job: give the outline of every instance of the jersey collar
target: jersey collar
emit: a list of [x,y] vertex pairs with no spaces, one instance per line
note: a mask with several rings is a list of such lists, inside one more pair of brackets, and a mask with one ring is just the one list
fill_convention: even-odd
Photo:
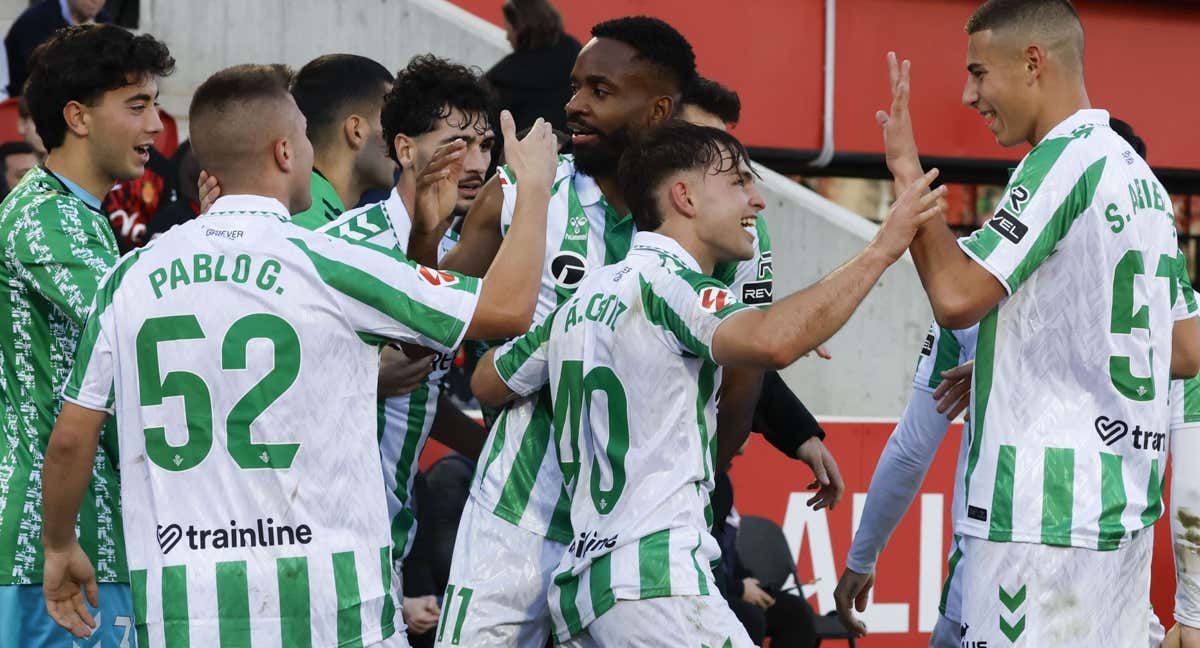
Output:
[[1101,125],[1105,127],[1109,127],[1110,117],[1108,110],[1098,109],[1081,109],[1076,112],[1050,130],[1041,141],[1044,142],[1048,140],[1072,136],[1077,129],[1088,126]]
[[204,216],[211,216],[237,214],[258,214],[274,216],[281,221],[287,222],[291,220],[288,210],[281,202],[274,198],[256,195],[241,194],[222,196],[216,200]]
[[674,258],[690,269],[696,272],[702,272],[700,265],[677,241],[669,237],[652,232],[639,231],[634,233],[632,240],[632,250],[645,250],[667,255]]

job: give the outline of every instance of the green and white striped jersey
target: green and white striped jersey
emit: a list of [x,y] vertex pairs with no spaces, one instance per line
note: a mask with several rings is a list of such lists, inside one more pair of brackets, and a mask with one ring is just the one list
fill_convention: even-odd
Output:
[[[393,544],[393,561],[401,561],[407,556],[416,532],[416,515],[411,503],[412,490],[417,471],[417,462],[428,438],[437,409],[441,382],[451,365],[455,352],[435,352],[430,358],[435,368],[422,385],[409,394],[388,398],[379,403],[378,434]],[[397,191],[394,187],[386,200],[351,210],[317,230],[353,242],[370,244],[405,253],[411,228],[411,219]],[[443,237],[439,252],[439,258],[452,248],[456,240],[447,235]]]
[[1123,546],[1132,533],[1153,523],[1162,513],[1161,494],[1167,449],[1169,375],[1175,304],[1192,293],[1180,290],[1181,259],[1176,242],[1171,200],[1146,163],[1108,126],[1109,114],[1102,110],[1080,110],[1053,129],[1019,164],[990,223],[959,243],[964,251],[1003,284],[1009,295],[980,322],[975,366],[968,463],[965,477],[966,511],[956,521],[957,532],[994,541],[1019,541],[1107,550]]
[[[490,429],[471,494],[476,501],[506,521],[565,544],[572,540],[569,516],[569,502],[550,442],[551,419],[548,394],[535,394],[506,406]],[[572,295],[589,270],[625,259],[635,230],[631,215],[620,216],[606,201],[594,179],[575,170],[573,156],[565,155],[560,157],[549,206],[543,280],[533,321],[539,322]],[[773,280],[769,238],[763,218],[758,218],[756,258],[740,263],[718,265],[713,275],[733,281],[730,285],[735,294],[749,295],[748,304],[770,304]],[[501,223],[502,233],[506,233],[512,221],[516,198],[516,179],[505,169],[500,169],[504,198]]]
[[[0,273],[0,428],[4,434],[0,450],[0,586],[41,583],[43,562],[41,538],[41,477],[44,452],[61,405],[59,391],[71,368],[77,343],[99,281],[119,256],[115,238],[107,219],[75,196],[59,178],[40,166],[30,170],[0,205],[0,239],[4,247]],[[79,542],[93,561],[99,582],[124,582],[128,580],[120,518],[115,428],[105,426],[90,483],[81,505],[78,527]]]
[[709,530],[712,521],[709,503],[716,449],[716,393],[721,371],[712,358],[711,343],[718,326],[729,316],[746,308],[723,283],[700,273],[699,264],[674,240],[655,233],[638,232],[626,260],[590,272],[576,293],[527,335],[502,346],[494,358],[497,372],[513,391],[526,396],[550,386],[558,461],[570,499],[570,521],[576,533],[555,573],[548,597],[558,640],[574,636],[618,600],[708,594],[714,587],[709,564],[720,552]]
[[120,443],[121,493],[139,645],[338,646],[370,644],[394,633],[395,606],[390,594],[390,537],[374,422],[379,343],[394,339],[445,351],[459,344],[476,305],[479,281],[415,265],[398,253],[349,243],[293,225],[281,203],[268,197],[237,195],[221,197],[204,217],[174,228],[148,246],[124,256],[99,289],[63,397],[82,406],[115,412]]
[[[1200,376],[1185,380],[1172,380],[1170,397],[1171,403],[1171,432],[1174,433],[1176,427],[1200,423]],[[1195,297],[1200,297],[1200,295],[1189,288],[1183,289]]]

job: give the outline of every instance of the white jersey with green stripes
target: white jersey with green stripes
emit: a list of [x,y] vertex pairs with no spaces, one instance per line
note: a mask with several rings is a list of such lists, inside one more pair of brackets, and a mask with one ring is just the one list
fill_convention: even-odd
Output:
[[374,422],[379,343],[393,339],[446,351],[460,343],[477,301],[479,281],[415,265],[398,253],[351,244],[292,224],[283,205],[274,199],[245,195],[220,197],[205,216],[175,228],[146,247],[126,255],[103,281],[63,397],[84,407],[115,413],[119,438],[122,512],[140,646],[215,645],[368,645],[394,633],[395,604],[390,594],[390,537]]
[[557,637],[561,642],[576,634],[619,600],[707,594],[714,589],[709,563],[720,551],[708,530],[712,522],[709,504],[716,448],[716,393],[721,371],[712,359],[711,344],[716,329],[729,316],[746,308],[723,283],[701,273],[698,263],[671,238],[639,231],[625,260],[593,271],[570,298],[528,334],[501,347],[494,360],[498,372],[513,391],[527,396],[551,386],[556,453],[570,499],[570,521],[575,533],[554,576],[548,599]]
[[[568,500],[550,442],[551,419],[548,394],[542,392],[520,400],[504,408],[491,428],[471,494],[480,504],[508,522],[565,544],[572,541]],[[575,170],[573,156],[561,155],[549,205],[543,278],[533,322],[539,322],[571,296],[589,270],[621,261],[629,251],[634,229],[631,215],[620,215],[608,203],[594,179]],[[749,304],[767,305],[771,301],[773,276],[770,242],[764,218],[759,218],[756,233],[756,257],[743,263],[719,264],[713,273]],[[500,172],[504,197],[501,221],[501,233],[506,233],[511,225],[516,201],[516,180],[505,167]]]
[[1132,533],[1153,523],[1162,514],[1162,487],[1167,448],[1169,376],[1174,305],[1192,292],[1180,290],[1181,261],[1175,235],[1171,199],[1149,167],[1109,125],[1109,114],[1102,110],[1081,110],[1059,124],[1020,162],[989,224],[959,242],[963,250],[1001,283],[1009,295],[979,323],[964,510],[955,521],[958,533],[996,541],[1016,541],[1107,550],[1125,545]]
[[[1171,416],[1171,433],[1174,434],[1175,429],[1200,423],[1200,376],[1185,380],[1172,380],[1170,396]],[[1190,294],[1199,299],[1200,294],[1191,289],[1189,284],[1184,284],[1190,287],[1184,289]]]
[[[434,353],[430,358],[435,369],[418,388],[409,394],[387,398],[378,404],[378,436],[392,537],[394,561],[403,561],[410,549],[416,532],[416,516],[411,501],[418,460],[428,438],[437,409],[441,382],[453,362],[454,351]],[[386,200],[350,210],[317,230],[349,241],[374,245],[406,253],[412,219],[397,191],[394,187]],[[439,259],[457,242],[449,232],[442,240],[439,250]]]

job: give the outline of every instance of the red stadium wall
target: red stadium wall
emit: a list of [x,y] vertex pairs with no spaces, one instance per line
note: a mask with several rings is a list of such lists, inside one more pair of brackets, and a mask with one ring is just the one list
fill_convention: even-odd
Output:
[[[745,455],[735,459],[731,472],[739,514],[767,517],[779,523],[798,557],[799,573],[808,601],[819,614],[833,609],[832,596],[852,540],[852,525],[862,506],[876,464],[895,423],[823,421],[822,425],[829,435],[826,442],[837,461],[848,488],[841,504],[831,512],[813,512],[803,504],[809,496],[803,489],[813,478],[806,464],[786,458],[757,435],[753,435]],[[925,648],[936,617],[951,530],[949,515],[960,426],[955,425],[940,449],[916,501],[897,529],[879,561],[872,604],[864,617],[872,634],[857,643],[861,648]],[[1174,575],[1169,530],[1165,517],[1156,526],[1152,592],[1152,604],[1167,628],[1172,622]],[[443,445],[431,440],[420,461],[423,470],[448,451]]]
[[[649,14],[667,19],[694,43],[701,72],[739,91],[744,102],[742,122],[736,132],[748,145],[814,151],[821,148],[825,0],[757,0],[743,3],[684,0],[557,0],[569,33],[585,43],[592,24],[620,15]],[[881,142],[872,114],[888,104],[884,58],[889,48],[914,61],[913,119],[923,154],[938,156],[1017,159],[1025,150],[1004,150],[995,143],[980,117],[960,104],[966,43],[963,26],[978,0],[841,0],[836,11],[835,151],[880,154]],[[1139,1],[1077,0],[1087,34],[1087,72],[1091,101],[1131,123],[1148,144],[1150,162],[1156,166],[1200,169],[1200,130],[1190,125],[1191,109],[1200,103],[1200,85],[1194,81],[1194,62],[1200,58],[1200,5],[1152,0]],[[453,0],[456,4],[495,24],[502,24],[499,0]]]

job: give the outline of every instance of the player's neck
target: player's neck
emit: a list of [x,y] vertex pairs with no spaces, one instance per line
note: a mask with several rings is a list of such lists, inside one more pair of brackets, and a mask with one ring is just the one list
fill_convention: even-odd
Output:
[[684,218],[668,218],[654,233],[673,239],[697,262],[704,274],[711,275],[715,264],[714,256],[707,246],[697,236],[692,222]]
[[410,220],[415,206],[416,182],[416,174],[414,169],[404,169],[397,181],[395,188],[406,211],[409,216]]
[[346,209],[350,209],[357,203],[363,192],[361,187],[355,181],[352,160],[336,152],[315,152],[313,165],[330,184]]
[[45,161],[45,165],[50,171],[75,183],[94,196],[103,199],[116,183],[117,179],[108,175],[92,162],[90,153],[82,140],[72,140],[68,134],[68,139],[64,141],[63,145],[50,151]]
[[1088,109],[1092,107],[1084,85],[1080,82],[1071,86],[1069,90],[1065,90],[1048,101],[1036,123],[1031,145],[1035,146],[1042,141],[1049,132],[1078,111]]
[[593,177],[596,182],[608,204],[619,214],[623,215],[629,212],[621,192],[615,175],[608,177]]

